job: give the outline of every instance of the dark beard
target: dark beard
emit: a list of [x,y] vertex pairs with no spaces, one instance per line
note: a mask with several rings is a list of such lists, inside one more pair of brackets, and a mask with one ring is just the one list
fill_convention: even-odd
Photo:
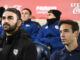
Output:
[[55,18],[51,18],[53,19],[47,19],[48,26],[49,25],[53,24],[57,21],[59,21]]
[[[6,23],[9,27],[9,29],[5,30],[4,31],[8,33],[12,32],[16,29],[17,25],[17,24],[16,22],[14,26],[10,26],[10,25]],[[4,25],[5,25],[4,23],[3,27]],[[3,29],[4,29],[5,28],[3,28]]]

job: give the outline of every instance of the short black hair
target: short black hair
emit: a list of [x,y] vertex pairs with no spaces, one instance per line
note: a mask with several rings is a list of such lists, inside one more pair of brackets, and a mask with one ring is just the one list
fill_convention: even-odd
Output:
[[79,31],[79,26],[77,22],[72,20],[60,20],[58,25],[60,29],[60,26],[63,24],[68,24],[72,26],[72,32],[77,31]]
[[9,11],[15,13],[17,15],[17,19],[20,20],[21,20],[21,15],[20,11],[15,8],[9,8],[7,9],[3,12]]
[[0,7],[0,17],[2,18],[3,13],[5,10],[5,8],[4,7]]
[[59,20],[62,13],[61,11],[57,10],[49,10],[48,13],[51,13],[55,15],[56,19],[58,19]]
[[31,16],[32,14],[32,13],[30,9],[26,8],[22,9],[24,10],[28,10],[30,14]]

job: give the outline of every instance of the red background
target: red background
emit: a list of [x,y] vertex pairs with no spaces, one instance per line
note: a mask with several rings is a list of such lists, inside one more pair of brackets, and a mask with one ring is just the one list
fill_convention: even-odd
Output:
[[[20,10],[24,8],[28,8],[31,9],[32,13],[32,17],[36,19],[45,19],[47,15],[47,11],[49,10],[43,8],[48,7],[56,7],[56,9],[60,10],[62,12],[61,19],[69,19],[78,20],[79,22],[80,18],[80,1],[78,0],[0,0],[0,6],[13,7],[19,8]],[[41,7],[45,10],[40,10],[40,8],[38,9],[36,9],[37,7]],[[39,12],[43,12],[44,13],[39,13]],[[20,5],[20,9],[19,7]]]

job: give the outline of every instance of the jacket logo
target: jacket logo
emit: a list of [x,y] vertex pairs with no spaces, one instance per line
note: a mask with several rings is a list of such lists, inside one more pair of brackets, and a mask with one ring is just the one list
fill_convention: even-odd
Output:
[[58,29],[59,29],[58,25],[55,25],[55,28]]
[[18,55],[19,50],[18,49],[14,49],[13,52],[14,55]]
[[48,26],[46,26],[45,29],[48,29]]
[[1,28],[1,24],[0,26]]
[[30,25],[28,24],[26,24],[26,27],[30,27]]

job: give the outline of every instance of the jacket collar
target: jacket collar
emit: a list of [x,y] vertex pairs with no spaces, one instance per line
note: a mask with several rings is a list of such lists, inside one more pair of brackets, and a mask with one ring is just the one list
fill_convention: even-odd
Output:
[[28,20],[23,23],[26,24],[27,24],[31,22],[31,19],[28,19]]
[[[80,46],[77,47],[77,48],[72,51],[71,52],[77,51],[75,52],[80,52]],[[65,48],[63,48],[62,51],[65,52],[70,52]]]
[[14,35],[8,36],[7,37],[5,31],[3,34],[3,38],[2,36],[3,40],[4,40],[8,43],[10,43],[14,40],[18,40],[16,39],[19,38],[20,30],[20,29],[14,33],[12,34]]

